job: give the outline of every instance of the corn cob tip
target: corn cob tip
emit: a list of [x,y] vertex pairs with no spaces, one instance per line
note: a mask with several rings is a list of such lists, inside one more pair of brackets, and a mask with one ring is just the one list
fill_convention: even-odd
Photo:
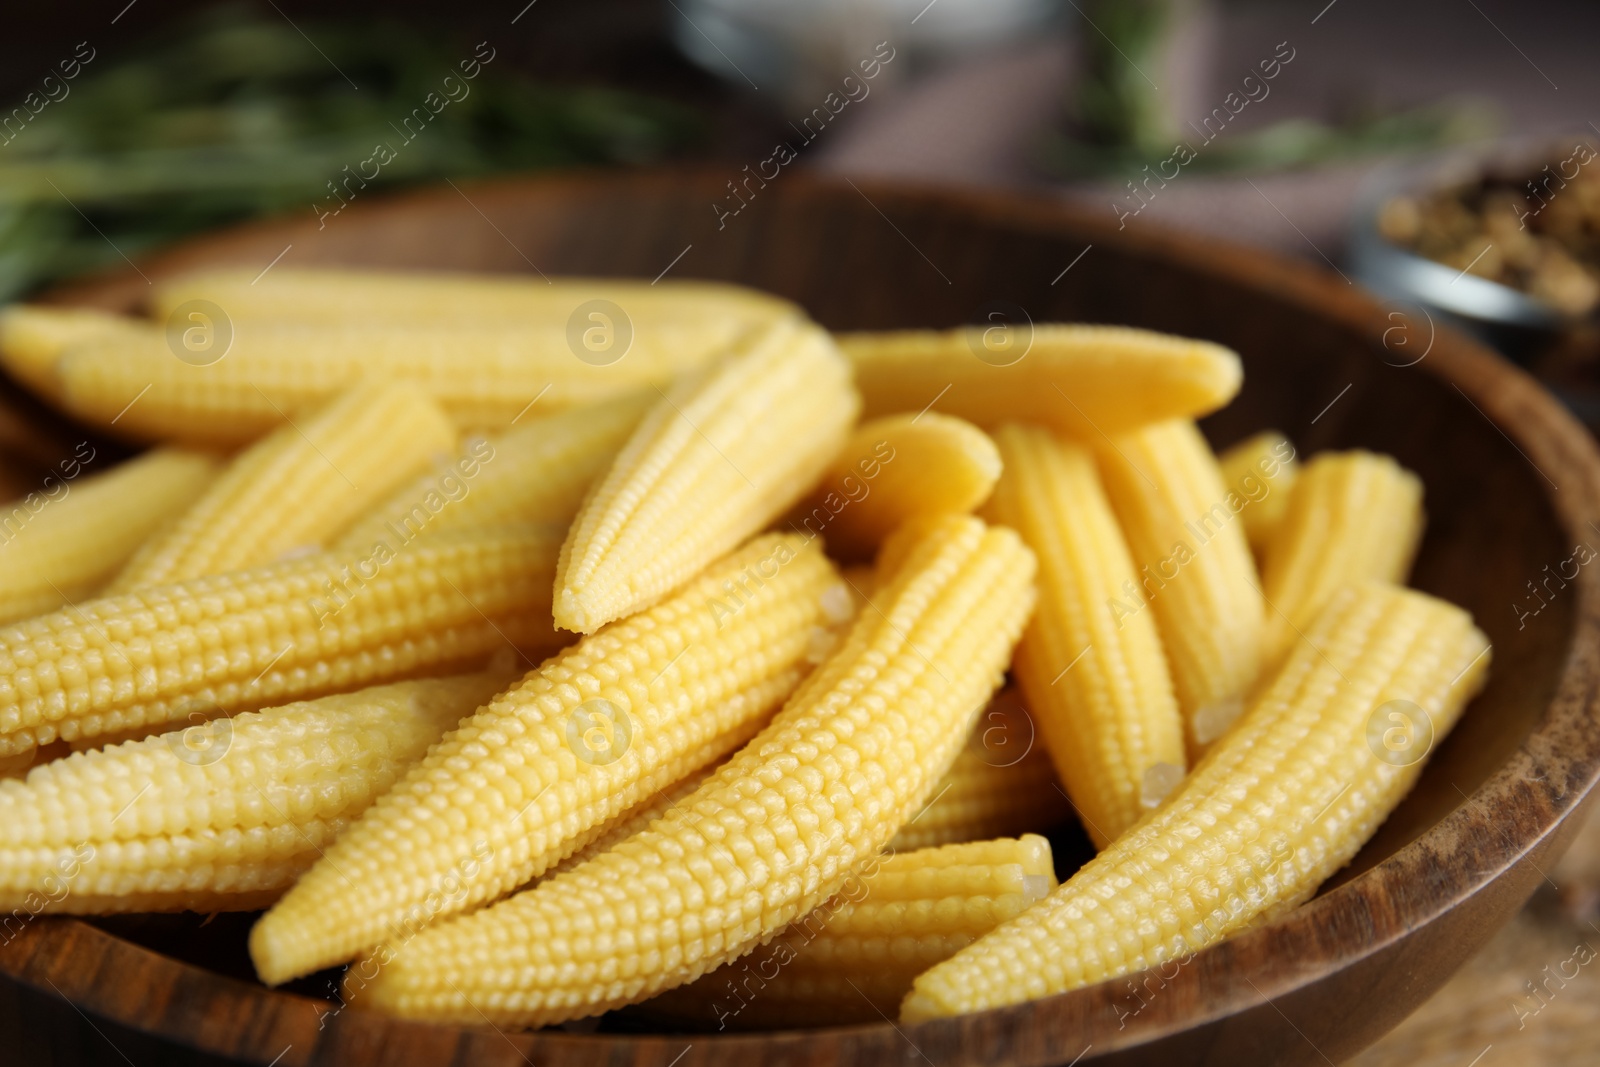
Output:
[[558,629],[585,635],[594,633],[603,624],[598,614],[590,610],[585,599],[578,591],[568,588],[559,588],[554,591],[553,602],[553,619]]
[[860,406],[847,365],[826,333],[811,323],[786,321],[757,331],[719,361],[679,380],[649,411],[590,494],[569,531],[558,568],[553,610],[556,626],[584,634],[650,606],[788,510],[838,452]]
[[268,928],[261,922],[257,922],[250,931],[247,948],[258,979],[269,988],[281,985],[297,976],[296,962],[315,949],[311,931],[302,931],[291,928],[279,931]]
[[1180,785],[1186,773],[1182,766],[1166,762],[1157,762],[1146,769],[1140,780],[1140,807],[1145,810],[1155,809]]
[[869,419],[856,427],[806,501],[791,513],[790,523],[825,536],[830,552],[844,559],[867,558],[896,529],[911,517],[973,511],[988,498],[1001,474],[1001,459],[997,446],[985,432],[964,419],[931,411]]
[[1244,702],[1242,698],[1218,701],[1201,707],[1195,711],[1191,724],[1195,742],[1201,746],[1209,745],[1222,737],[1243,712]]
[[902,1003],[899,1022],[907,1024],[923,1022],[943,1017],[948,1013],[941,1011],[938,1001],[924,992],[914,987]]
[[1158,965],[1224,940],[1309,899],[1324,880],[1347,864],[1412,788],[1436,742],[1450,732],[1486,676],[1488,641],[1465,610],[1422,593],[1368,580],[1338,592],[1234,728],[1165,802],[1111,844],[1044,900],[920,975],[902,1006],[903,1020],[916,1021],[999,1007],[1073,990]]

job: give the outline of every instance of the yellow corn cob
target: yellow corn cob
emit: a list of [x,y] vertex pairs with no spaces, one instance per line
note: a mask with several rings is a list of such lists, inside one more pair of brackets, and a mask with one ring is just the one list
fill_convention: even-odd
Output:
[[815,490],[792,518],[793,527],[824,536],[831,552],[848,558],[867,556],[900,524],[913,516],[971,512],[987,498],[1000,474],[1000,457],[988,435],[963,420],[927,411],[918,415],[889,416],[864,423],[850,436]]
[[[839,577],[819,549],[794,535],[767,535],[720,561],[673,598],[579,643],[544,664],[449,736],[366,815],[252,932],[251,951],[261,977],[272,985],[350,958],[386,939],[407,936],[426,922],[494,900],[540,874],[604,830],[606,823],[746,740],[803,677],[810,631],[824,620],[822,598]],[[451,907],[423,914],[420,910],[436,882],[482,847],[488,853]]]
[[1227,448],[1219,457],[1224,483],[1247,504],[1240,513],[1252,551],[1260,558],[1287,511],[1289,497],[1298,474],[1295,446],[1282,434],[1269,429]]
[[1003,337],[1019,347],[1029,331],[955,330],[843,334],[838,343],[853,362],[866,416],[919,410],[936,401],[939,409],[987,427],[1015,419],[1042,423],[1085,441],[1096,441],[1154,421],[1202,415],[1220,408],[1238,393],[1243,369],[1235,352],[1212,343],[1124,327],[1044,324],[1031,327],[1031,345],[1020,358],[1014,350],[986,348],[984,338]]
[[16,379],[34,391],[48,397],[56,397],[58,390],[54,364],[68,348],[83,342],[111,336],[137,336],[151,328],[146,323],[95,309],[38,305],[13,305],[0,309],[0,364]]
[[796,313],[795,305],[765,292],[723,283],[665,280],[654,283],[632,279],[563,277],[549,280],[522,275],[278,267],[263,277],[250,270],[211,269],[156,282],[150,299],[154,315],[163,320],[181,304],[199,298],[217,303],[233,320],[324,324],[455,325],[500,321],[521,326],[551,324],[564,327],[575,309],[594,299],[610,300],[633,319],[728,320],[766,321]]
[[822,472],[841,446],[859,404],[846,367],[825,332],[812,325],[789,320],[775,327],[752,349],[680,381],[652,408],[584,504],[562,549],[553,612],[557,626],[586,633],[651,604],[785,511]]
[[30,617],[84,598],[97,591],[168,517],[189,507],[214,481],[221,464],[215,456],[175,449],[157,449],[99,474],[61,483],[62,494],[50,500],[49,491],[36,502],[20,501],[6,514],[0,513],[0,624]]
[[322,405],[363,378],[412,382],[431,395],[461,428],[502,432],[537,400],[542,411],[554,411],[665,383],[727,351],[739,349],[758,326],[731,318],[640,324],[624,356],[612,361],[583,359],[564,325],[531,328],[502,323],[421,326],[381,325],[320,328],[262,324],[239,326],[226,358],[201,366],[175,358],[164,333],[86,340],[68,350],[55,364],[62,406],[84,420],[129,435],[208,444],[239,444]]
[[[78,752],[87,752],[135,741],[140,741],[164,733],[171,732],[172,723],[155,723],[117,732],[54,742],[35,757],[37,763]],[[507,675],[507,682],[514,680],[521,670],[519,654],[506,644],[490,658],[485,670]],[[219,719],[233,717],[220,707],[213,706],[190,712],[187,718],[188,728],[198,727]]]
[[979,717],[967,743],[933,792],[931,802],[901,829],[889,846],[899,852],[1020,834],[1049,828],[1070,816],[1071,809],[1058,785],[1056,773],[1033,723],[1013,688],[998,693]]
[[498,529],[471,534],[450,534],[365,555],[318,555],[96,600],[0,629],[0,755],[16,754],[36,744],[116,733],[144,725],[178,722],[215,708],[236,712],[473,663],[510,642],[534,654],[560,646],[549,622],[548,594],[559,546],[547,532]]
[[1387,456],[1354,451],[1318,454],[1308,462],[1296,482],[1286,514],[1267,550],[1262,569],[1262,590],[1268,607],[1263,642],[1263,664],[1269,668],[1277,663],[1341,586],[1366,579],[1403,583],[1424,530],[1421,480]]
[[996,685],[1032,604],[1033,557],[1014,534],[968,517],[950,517],[925,534],[871,610],[858,617],[841,649],[804,682],[770,725],[667,818],[594,860],[485,910],[427,929],[404,945],[387,945],[350,972],[345,995],[363,997],[370,1007],[408,1017],[535,1025],[588,1015],[649,997],[738,957],[839,891],[857,867],[871,859],[922,804],[955,755],[986,697]]
[[1115,606],[1137,574],[1088,450],[1056,439],[1047,429],[1009,423],[995,432],[1005,468],[985,516],[1015,528],[1040,557],[1040,596],[1037,611],[1019,647],[1012,669],[1062,782],[1095,846],[1103,848],[1138,819],[1163,775],[1182,771],[1185,762],[1182,721],[1151,612],[1120,613]]
[[1046,896],[1057,885],[1050,846],[1043,837],[1031,835],[1016,839],[985,840],[885,855],[846,883],[843,890],[784,930],[770,943],[679,988],[671,990],[641,1005],[638,1014],[694,1029],[838,1025],[892,1018],[916,976]]
[[0,909],[24,908],[29,897],[46,901],[43,912],[166,911],[201,906],[213,911],[249,908],[287,888],[333,839],[435,741],[516,677],[505,671],[402,682],[238,716],[49,763],[32,770],[25,781],[0,782]]
[[236,457],[219,479],[172,527],[143,546],[107,590],[115,593],[268,563],[297,548],[318,547],[429,462],[430,457],[453,447],[455,433],[444,415],[421,390],[403,383],[359,384],[303,423],[283,426]]
[[[587,862],[649,827],[651,823],[677,808],[708,779],[720,770],[725,760],[711,763],[673,784],[604,825],[581,847],[545,873],[545,879],[552,878]],[[742,740],[747,741],[766,723],[758,719],[749,734]]]
[[1234,730],[1220,741],[1169,801],[1080,870],[1049,898],[919,977],[901,1012],[908,1022],[1036,999],[1175,960],[1301,903],[1354,855],[1415,783],[1429,746],[1448,733],[1485,678],[1489,645],[1465,611],[1426,595],[1367,582],[1337,596]]
[[365,548],[400,529],[413,534],[517,522],[559,524],[564,530],[576,513],[590,484],[604,472],[657,393],[651,391],[548,416],[529,419],[503,435],[470,441],[451,466],[424,474],[401,488],[340,537],[336,547]]
[[1096,453],[1108,498],[1124,532],[1138,576],[1123,588],[1113,611],[1120,622],[1147,610],[1153,612],[1183,717],[1190,756],[1195,758],[1236,720],[1259,671],[1263,622],[1262,593],[1242,524],[1238,520],[1246,500],[1229,491],[1205,438],[1191,420],[1170,420],[1106,440]]
[[[581,846],[545,873],[544,878],[550,878],[583,864],[647,828],[654,821],[675,809],[707,780],[719,771],[726,760],[714,756],[713,761],[633,807],[609,822],[594,828],[580,838]],[[838,631],[833,628],[851,618],[867,603],[853,594],[845,602],[841,587],[833,585],[823,591],[821,599],[822,612],[829,625],[812,629],[805,658],[810,663],[823,662],[827,657],[817,655],[819,645],[830,649],[837,644]],[[740,747],[765,725],[765,719],[754,719],[738,733],[736,742],[729,746],[719,739],[717,746],[719,756]],[[825,636],[828,640],[824,642],[817,640]]]

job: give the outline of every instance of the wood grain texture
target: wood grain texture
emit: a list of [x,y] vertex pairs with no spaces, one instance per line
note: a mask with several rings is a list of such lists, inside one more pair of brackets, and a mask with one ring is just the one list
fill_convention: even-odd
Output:
[[1468,1067],[1477,1059],[1477,1067],[1598,1067],[1600,1051],[1594,1037],[1600,1030],[1600,830],[1600,808],[1591,808],[1574,844],[1538,887],[1529,903],[1439,991],[1391,1033],[1351,1061],[1351,1067]]
[[[1564,848],[1600,769],[1600,577],[1588,567],[1520,621],[1513,606],[1581,541],[1600,549],[1600,456],[1586,433],[1531,379],[1460,336],[1382,307],[1336,277],[1250,251],[1107,220],[1039,199],[837,183],[786,173],[719,228],[714,208],[730,175],[705,171],[565,176],[447,189],[353,207],[320,230],[312,218],[263,223],[191,243],[140,268],[150,277],[208,263],[264,268],[289,246],[279,265],[343,264],[601,274],[729,279],[795,298],[826,326],[845,329],[959,325],[992,300],[1021,306],[1032,319],[1127,323],[1221,341],[1243,354],[1247,381],[1240,399],[1205,425],[1217,445],[1270,425],[1288,432],[1302,451],[1356,445],[1391,452],[1425,479],[1430,522],[1414,582],[1471,610],[1497,646],[1492,682],[1431,761],[1416,790],[1349,867],[1305,908],[1199,955],[1174,978],[1137,1001],[1120,981],[1012,1008],[900,1028],[878,1025],[776,1035],[513,1034],[395,1022],[353,1007],[333,1016],[314,982],[271,993],[251,982],[237,955],[245,920],[165,920],[13,922],[0,941],[0,1026],[33,1062],[60,1067],[131,1062],[508,1067],[604,1063],[688,1067],[932,1062],[937,1067],[1069,1064],[1318,1064],[1339,1062],[1369,1045],[1413,1010],[1524,904]],[[56,292],[54,299],[132,310],[149,286],[130,270]],[[28,408],[43,435],[73,433]]]

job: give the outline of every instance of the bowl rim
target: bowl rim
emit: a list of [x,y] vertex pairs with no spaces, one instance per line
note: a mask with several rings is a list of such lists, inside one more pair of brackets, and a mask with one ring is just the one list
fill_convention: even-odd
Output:
[[[1204,1009],[1167,1020],[1144,1020],[1094,1043],[1098,1055],[1140,1045],[1274,1001],[1396,946],[1461,903],[1489,895],[1522,903],[1539,881],[1526,867],[1565,844],[1600,775],[1600,570],[1579,573],[1567,647],[1550,705],[1517,750],[1458,807],[1368,870],[1279,918],[1195,955],[1206,967],[1210,1002]],[[1381,345],[1395,313],[1322,268],[1241,245],[1136,221],[1128,226],[1046,194],[989,191],[901,181],[851,180],[801,171],[785,178],[784,188],[797,197],[865,197],[874,206],[953,212],[975,223],[1122,246],[1265,294]],[[119,1025],[208,1053],[267,1065],[280,1043],[252,1029],[262,1051],[239,1045],[234,1029],[181,1030],[161,1017],[155,1026],[104,993],[103,973],[154,971],[231,1009],[217,1014],[263,1013],[280,1034],[302,1034],[306,1027],[286,1017],[298,1003],[322,1030],[322,1001],[227,977],[138,946],[76,918],[40,916],[0,949],[0,974]],[[826,1062],[870,1062],[935,1042],[948,1062],[1031,1065],[1058,1061],[1074,1049],[1047,1045],[1068,1032],[1049,1026],[1076,1017],[1067,1002],[1103,999],[1112,981],[1036,1001],[905,1026],[890,1022],[808,1030],[716,1035],[603,1034],[612,1054],[636,1063],[674,1064],[684,1040],[708,1050],[686,1062],[746,1067],[754,1057],[803,1045]],[[1454,387],[1551,485],[1545,494],[1564,537],[1600,527],[1600,450],[1579,423],[1533,378],[1458,332],[1441,326],[1419,368]],[[466,184],[475,205],[560,193],[620,195],[674,187],[721,189],[724,169],[698,165],[627,172],[579,170]],[[421,1042],[448,1051],[477,1034],[538,1064],[596,1045],[590,1036],[548,1030],[507,1033],[397,1020],[358,1010],[337,1024],[388,1044]],[[291,218],[252,221],[185,240],[144,265],[149,274],[170,273],[230,242],[297,231]],[[121,294],[146,291],[144,278],[129,267],[52,288],[42,300],[105,306]],[[458,198],[448,185],[413,190],[350,206],[374,220]],[[1258,956],[1269,943],[1297,950],[1265,977],[1228,969],[1229,958]],[[1318,931],[1353,924],[1370,931],[1361,947],[1334,955]],[[1453,843],[1471,842],[1474,863],[1441,868],[1430,861]],[[1015,1036],[1032,1028],[1046,1032],[1013,1045]],[[1525,816],[1509,828],[1503,816],[1509,809]],[[313,1062],[284,1050],[281,1063]],[[314,1031],[307,1055],[321,1063]],[[1425,881],[1428,894],[1404,891]]]

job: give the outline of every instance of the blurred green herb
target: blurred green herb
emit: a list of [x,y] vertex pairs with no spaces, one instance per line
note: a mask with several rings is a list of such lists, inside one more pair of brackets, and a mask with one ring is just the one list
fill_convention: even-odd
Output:
[[503,59],[483,65],[468,94],[444,107],[409,142],[396,128],[431,92],[442,96],[441,81],[474,55],[471,46],[447,46],[398,25],[303,26],[318,48],[283,20],[230,7],[207,15],[115,64],[102,52],[70,82],[24,126],[14,122],[0,134],[0,299],[10,298],[52,278],[121,261],[108,239],[127,255],[233,219],[337,202],[331,189],[384,141],[398,151],[368,184],[374,189],[446,177],[463,178],[560,165],[649,162],[690,143],[702,133],[699,117],[679,105],[605,89],[543,87],[515,77]]
[[1176,124],[1158,93],[1141,68],[1151,63],[1162,46],[1173,20],[1170,0],[1083,0],[1094,32],[1082,33],[1080,47],[1083,70],[1069,105],[1075,128],[1086,151],[1136,150],[1145,154],[1169,151]]
[[1184,166],[1184,172],[1211,173],[1282,170],[1340,162],[1374,155],[1409,152],[1483,139],[1499,129],[1499,113],[1479,100],[1465,100],[1392,112],[1356,114],[1336,125],[1306,118],[1289,119],[1208,142],[1201,135],[1180,133],[1151,149],[1138,145],[1102,145],[1067,137],[1052,138],[1040,149],[1046,167],[1069,177],[1112,177],[1132,175],[1172,154],[1176,142],[1184,142],[1196,150],[1193,162]]
[[1171,155],[1178,141],[1191,145],[1196,157],[1184,170],[1202,172],[1284,169],[1328,163],[1382,153],[1412,151],[1481,138],[1496,132],[1500,115],[1481,100],[1452,101],[1400,111],[1356,112],[1337,124],[1296,117],[1212,141],[1182,125],[1146,73],[1164,82],[1163,57],[1169,52],[1192,0],[1075,0],[1082,19],[1079,40],[1081,71],[1067,99],[1067,129],[1046,139],[1039,152],[1044,167],[1069,178],[1124,177]]

